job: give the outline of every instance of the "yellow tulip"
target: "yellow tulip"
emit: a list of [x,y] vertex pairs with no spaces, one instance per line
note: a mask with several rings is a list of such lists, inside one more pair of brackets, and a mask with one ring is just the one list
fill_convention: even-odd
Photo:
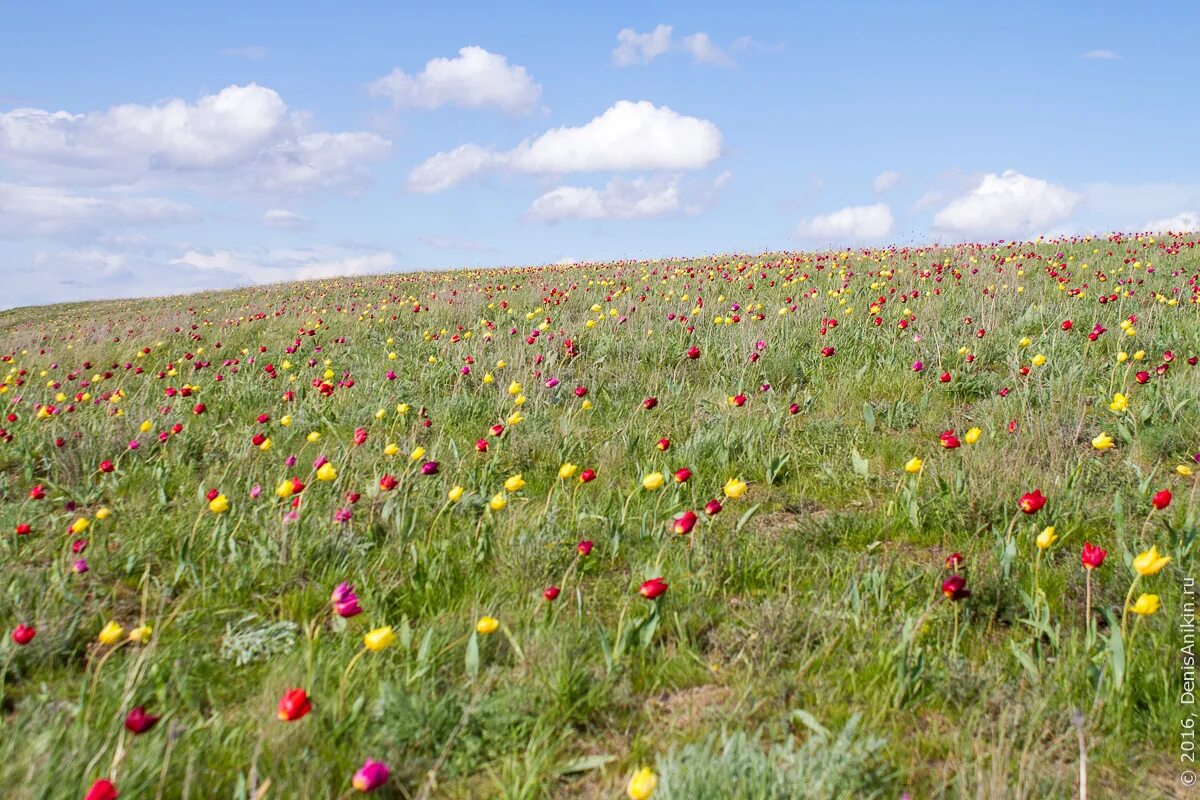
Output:
[[396,637],[391,626],[383,626],[372,630],[364,635],[364,645],[369,651],[378,652],[387,649],[396,641]]
[[1033,365],[1040,367],[1046,363],[1047,359],[1043,354],[1036,354],[1031,360]]
[[71,532],[77,534],[84,532],[90,525],[90,521],[85,518],[78,518],[70,527]]
[[500,623],[496,618],[489,616],[484,616],[477,621],[476,630],[480,635],[489,635],[495,632],[498,628]]
[[461,485],[457,485],[448,491],[448,500],[452,503],[457,503],[462,499],[465,490]]
[[1115,393],[1112,401],[1109,405],[1110,410],[1116,413],[1124,412],[1128,407],[1128,399],[1123,393]]
[[388,457],[397,455],[399,452],[399,446],[394,443],[390,443],[385,446],[384,453]]
[[662,472],[654,472],[645,476],[642,481],[642,486],[647,490],[653,491],[662,487],[665,482]]
[[518,473],[507,478],[504,484],[505,489],[509,492],[515,492],[521,490],[526,486],[526,482],[523,478],[522,474]]
[[97,520],[103,520],[110,516],[111,512],[107,507],[102,507],[96,511],[95,516]]
[[724,494],[731,499],[737,499],[743,496],[747,490],[748,486],[745,482],[735,478],[730,478],[724,486]]
[[648,767],[642,767],[630,779],[626,789],[627,797],[631,800],[649,800],[657,789],[658,779],[654,772]]
[[1047,526],[1036,538],[1036,546],[1041,550],[1046,550],[1057,540],[1056,530],[1054,526]]
[[514,380],[510,384],[507,390],[509,395],[518,395],[522,392],[522,388],[519,382]]
[[152,633],[152,628],[144,623],[130,631],[129,636],[130,641],[139,644],[144,644],[148,642]]
[[314,443],[318,441],[321,437],[320,433],[316,431],[313,431],[306,435],[306,440],[310,443]]
[[414,462],[420,460],[424,456],[426,451],[425,448],[418,446],[411,452],[410,456],[410,460]]
[[230,505],[228,498],[223,494],[219,494],[209,502],[209,508],[212,513],[219,514],[229,511]]
[[489,502],[489,507],[494,511],[501,511],[507,506],[507,500],[503,492],[498,492],[493,496]]
[[121,625],[114,621],[110,620],[102,629],[98,635],[98,639],[101,644],[108,645],[113,645],[119,642],[124,638],[125,630]]
[[316,475],[317,479],[323,481],[333,481],[337,476],[337,472],[331,463],[326,462],[317,470]]
[[284,479],[277,487],[275,491],[276,495],[281,499],[286,499],[292,496],[294,492],[294,486],[293,481],[289,479]]
[[1159,595],[1143,593],[1137,599],[1134,603],[1129,606],[1129,610],[1139,615],[1145,616],[1153,614],[1161,607]]
[[1133,566],[1136,572],[1142,576],[1153,576],[1162,570],[1172,559],[1168,556],[1159,556],[1156,546],[1152,546],[1150,549],[1138,555],[1133,562]]
[[561,466],[558,472],[559,478],[564,480],[572,478],[577,473],[578,469],[577,465],[567,462]]
[[1102,432],[1090,441],[1093,447],[1093,448],[1099,451],[1105,451],[1114,447],[1115,445],[1113,438],[1105,432]]
[[919,458],[914,456],[905,463],[904,468],[907,473],[914,474],[920,472],[923,466],[923,461]]
[[963,441],[968,444],[975,444],[980,439],[982,432],[980,428],[976,427],[971,427],[963,436]]
[[1174,469],[1181,477],[1190,477],[1194,475],[1194,471],[1193,468],[1185,464],[1180,464]]

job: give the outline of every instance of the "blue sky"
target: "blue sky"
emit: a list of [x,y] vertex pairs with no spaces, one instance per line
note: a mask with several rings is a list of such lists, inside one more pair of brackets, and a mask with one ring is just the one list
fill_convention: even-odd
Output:
[[1183,35],[1200,21],[1195,4],[977,4],[793,4],[733,10],[614,2],[586,12],[533,6],[355,4],[157,4],[129,2],[102,7],[5,4],[0,33],[0,306],[162,293],[359,272],[682,255],[839,245],[973,240],[1156,227],[1200,227],[1200,110],[1192,100],[1200,56]]

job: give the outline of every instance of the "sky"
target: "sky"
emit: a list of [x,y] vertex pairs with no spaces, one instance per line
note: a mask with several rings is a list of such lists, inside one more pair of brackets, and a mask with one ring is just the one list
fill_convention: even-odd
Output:
[[1196,30],[1200,9],[1195,3],[880,3],[760,4],[745,8],[612,2],[594,7],[477,4],[319,3],[113,3],[104,5],[0,2],[0,307],[175,293],[290,280],[407,270],[538,264],[830,247],[1010,239],[1093,232],[1200,228],[1200,105],[1194,101],[1200,53],[1181,31]]

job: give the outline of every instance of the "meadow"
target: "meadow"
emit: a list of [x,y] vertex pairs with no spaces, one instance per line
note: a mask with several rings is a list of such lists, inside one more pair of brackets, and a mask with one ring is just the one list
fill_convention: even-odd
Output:
[[1200,237],[1166,233],[915,248],[862,249],[353,277],[186,296],[19,309],[0,314],[0,714],[0,784],[9,798],[484,798],[1022,798],[1184,798],[1196,718],[1182,701],[1197,526],[1196,475],[1200,468]]

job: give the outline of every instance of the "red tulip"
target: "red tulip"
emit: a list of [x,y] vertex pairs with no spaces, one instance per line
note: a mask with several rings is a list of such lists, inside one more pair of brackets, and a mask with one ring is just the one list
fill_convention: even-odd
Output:
[[197,403],[193,409],[193,414],[200,415],[205,413],[207,409],[204,403]]
[[124,722],[125,728],[136,735],[144,733],[154,727],[161,717],[148,714],[142,706],[137,706],[130,710]]
[[821,349],[821,355],[826,358],[832,357],[836,353],[835,348],[827,346]]
[[656,444],[656,448],[660,451],[664,452],[669,449],[670,445],[670,440],[664,437],[665,438],[660,438]]
[[580,385],[574,389],[574,393],[577,398],[581,398],[587,395],[588,389],[584,386]]
[[1086,541],[1082,548],[1081,561],[1083,566],[1089,570],[1100,567],[1103,563],[1107,555],[1107,551]]
[[639,590],[640,594],[647,599],[653,600],[659,597],[667,591],[669,586],[660,576],[646,581],[642,584]]
[[20,523],[15,526],[15,533],[18,535],[27,535],[32,531],[31,526],[27,523]]
[[711,517],[721,512],[722,508],[722,505],[719,500],[713,499],[706,504],[704,510],[706,515]]
[[30,499],[35,500],[42,500],[45,496],[45,488],[40,484],[30,489],[29,494]]
[[946,449],[957,449],[960,445],[960,441],[955,435],[953,430],[948,430],[939,435],[939,439],[942,447]]
[[114,784],[106,779],[97,779],[92,785],[84,797],[84,800],[117,800],[119,794]]
[[594,470],[590,469],[585,469],[580,474],[580,483],[588,483],[592,481],[596,478],[596,474]]
[[966,587],[966,581],[961,575],[952,575],[943,582],[942,587],[942,591],[945,597],[953,601],[958,601],[971,596],[971,592]]
[[382,763],[368,759],[360,769],[353,775],[352,782],[353,787],[362,792],[370,792],[386,783],[389,777],[389,769]]
[[1022,495],[1019,502],[1019,506],[1021,511],[1026,514],[1031,514],[1035,513],[1044,507],[1046,499],[1039,488],[1033,492]]
[[1138,384],[1145,384],[1149,381],[1150,377],[1149,373],[1145,371],[1140,371],[1135,374],[1135,379]]
[[697,346],[693,346],[688,349],[686,354],[688,358],[694,360],[699,358],[701,354],[700,350]]
[[657,406],[658,402],[657,398],[653,397],[647,397],[643,402],[643,407],[647,410],[651,410]]
[[103,473],[110,473],[114,471],[115,467],[111,460],[105,460],[100,463],[99,467],[99,471]]
[[681,468],[674,473],[674,478],[675,482],[680,484],[684,483],[692,477],[692,472],[687,468]]
[[796,403],[792,403],[789,407],[789,413],[793,415],[798,414],[800,410],[800,406]]
[[489,446],[487,440],[481,438],[476,441],[475,445],[475,449],[480,453],[487,452]]
[[675,518],[672,526],[675,533],[681,535],[685,535],[691,532],[695,526],[698,518],[696,514],[689,509]]
[[27,645],[36,636],[36,630],[32,627],[22,624],[18,624],[11,634],[11,638],[17,645],[22,646]]
[[947,570],[957,570],[964,562],[964,558],[961,553],[956,552],[946,557],[945,566]]
[[939,381],[943,383],[947,383],[951,381],[951,373],[947,371],[942,373],[939,377]]
[[583,540],[577,543],[576,549],[579,555],[586,557],[593,551],[594,544],[591,540]]
[[560,593],[560,589],[555,586],[551,586],[544,589],[543,596],[547,602],[552,602],[557,599]]
[[397,486],[398,481],[394,476],[385,473],[381,478],[379,482],[379,486],[382,491],[391,491]]
[[296,688],[287,691],[281,699],[278,705],[278,718],[282,721],[294,721],[306,716],[312,709],[312,705],[307,693],[302,689]]
[[1069,319],[1064,321],[1061,325],[1061,329],[1065,331],[1070,331],[1073,326],[1073,322]]
[[367,440],[368,436],[368,432],[366,428],[360,427],[355,429],[352,441],[355,446],[362,446]]
[[737,407],[743,407],[746,403],[747,399],[745,395],[739,393],[732,398],[732,403]]
[[1167,489],[1163,489],[1154,494],[1152,498],[1152,504],[1155,510],[1162,510],[1168,507],[1172,500],[1172,493]]

